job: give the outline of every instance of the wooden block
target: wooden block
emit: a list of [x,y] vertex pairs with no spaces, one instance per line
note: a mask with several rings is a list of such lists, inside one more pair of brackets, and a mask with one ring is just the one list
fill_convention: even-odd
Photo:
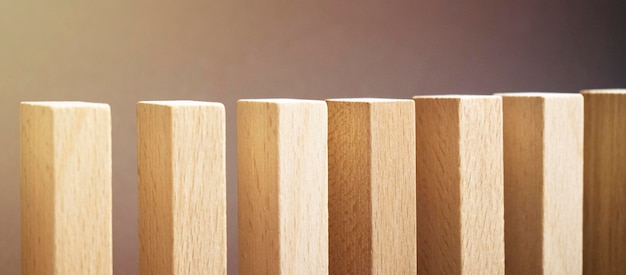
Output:
[[149,101],[137,103],[139,198],[140,274],[226,274],[227,264],[226,192],[225,151],[225,115],[224,106],[219,103],[188,101]]
[[23,102],[20,106],[20,163],[21,181],[20,190],[21,210],[22,274],[112,274],[112,212],[111,123],[109,106],[104,104],[77,102]]
[[238,153],[238,180],[239,270],[241,274],[328,274],[328,185],[327,130],[327,109],[325,101],[278,99],[265,100],[239,100],[237,108]]
[[583,264],[584,274],[626,274],[626,124],[626,89],[622,90],[591,90],[583,91],[584,103],[584,194]]
[[583,160],[583,97],[577,94],[534,93],[501,94],[503,101],[504,149],[504,179],[506,274],[582,274]]
[[504,229],[502,119],[501,98],[494,96],[419,96],[414,98],[416,106],[417,176],[418,270],[419,274],[503,274],[505,270],[504,263]]
[[417,271],[415,141],[415,106],[413,100],[355,99],[336,99],[327,101],[328,106],[329,194],[329,218],[330,274],[415,274]]

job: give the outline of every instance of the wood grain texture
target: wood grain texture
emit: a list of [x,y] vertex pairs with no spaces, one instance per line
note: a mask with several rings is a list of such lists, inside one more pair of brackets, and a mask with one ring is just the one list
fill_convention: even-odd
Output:
[[138,151],[138,170],[140,265],[140,274],[226,274],[227,260],[225,141],[225,116],[224,105],[217,103],[190,101],[153,101],[137,103]]
[[582,274],[583,160],[583,97],[578,94],[532,93],[500,94],[503,98],[504,144],[504,163],[506,271],[507,274]]
[[329,118],[328,126],[329,172],[329,224],[330,274],[416,274],[417,270],[415,142],[415,108],[413,100],[357,99],[336,99],[327,101]]
[[584,103],[584,208],[583,242],[584,274],[626,274],[626,104],[626,89],[624,90],[593,90],[583,91]]
[[109,105],[103,104],[76,102],[25,102],[20,105],[20,162],[21,182],[20,189],[21,211],[22,274],[69,274],[112,274],[112,258],[111,123]]
[[414,98],[416,107],[417,173],[418,274],[503,274],[505,270],[504,263],[504,239],[502,117],[501,98],[493,96],[419,96]]
[[240,100],[237,107],[238,155],[238,180],[239,270],[241,274],[328,274],[328,169],[327,146],[327,110],[325,102],[308,100],[269,99],[267,100]]

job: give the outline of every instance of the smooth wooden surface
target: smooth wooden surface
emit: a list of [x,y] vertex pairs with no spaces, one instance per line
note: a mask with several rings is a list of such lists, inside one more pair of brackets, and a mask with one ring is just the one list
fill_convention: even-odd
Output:
[[42,275],[47,274],[112,274],[112,258],[111,135],[111,122],[109,105],[103,104],[76,102],[25,102],[20,105],[20,165],[21,179],[20,192],[21,208],[22,274]]
[[327,101],[328,106],[329,194],[329,224],[330,274],[413,274],[417,272],[415,142],[415,108],[413,100],[357,99],[336,99]]
[[585,122],[584,137],[584,230],[583,264],[584,274],[626,274],[626,90],[590,90],[582,92],[584,99],[584,118]]
[[328,169],[327,146],[327,110],[325,102],[308,100],[270,99],[266,100],[239,100],[237,107],[238,177],[239,274],[328,274]]
[[224,106],[219,103],[188,101],[154,101],[137,103],[138,150],[140,270],[140,274],[226,274],[227,231],[226,226],[225,124],[225,115]]
[[506,274],[582,274],[583,164],[583,97],[577,94],[537,93],[512,93],[500,95],[503,99],[504,150],[504,165],[506,270]]
[[504,263],[504,240],[502,114],[501,98],[493,96],[419,96],[414,98],[416,107],[417,175],[418,274],[503,274],[505,270]]

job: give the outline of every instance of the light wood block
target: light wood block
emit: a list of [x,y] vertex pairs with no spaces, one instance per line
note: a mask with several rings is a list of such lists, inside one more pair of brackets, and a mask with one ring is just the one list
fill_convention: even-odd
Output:
[[584,220],[583,240],[584,274],[626,274],[626,89],[621,90],[588,90],[582,92],[584,99]]
[[504,228],[502,119],[501,98],[494,96],[419,96],[414,98],[416,107],[417,175],[418,274],[503,274],[505,270],[504,263]]
[[225,115],[224,106],[219,103],[188,101],[149,101],[137,103],[138,153],[138,170],[140,265],[140,274],[226,274],[227,264],[226,194],[225,147]]
[[537,93],[500,94],[503,98],[504,152],[504,178],[506,274],[582,274],[583,166],[583,97],[577,94]]
[[265,100],[240,100],[237,107],[238,155],[238,184],[239,270],[241,274],[328,274],[328,175],[327,140],[327,109],[325,101],[278,99]]
[[329,220],[330,274],[416,274],[417,270],[415,142],[415,106],[413,100],[357,99],[336,99],[327,101],[328,106],[329,194]]
[[103,104],[76,102],[25,102],[20,104],[20,162],[21,182],[20,189],[21,211],[21,228],[22,274],[69,274],[112,274],[112,213],[111,122],[109,105]]

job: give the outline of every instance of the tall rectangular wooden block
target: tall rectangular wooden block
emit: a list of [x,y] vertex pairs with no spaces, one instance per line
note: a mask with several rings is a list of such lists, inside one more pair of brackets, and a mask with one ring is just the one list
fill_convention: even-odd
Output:
[[329,220],[330,274],[413,274],[417,273],[415,142],[415,106],[413,100],[355,99],[328,100],[329,126],[328,146],[329,154]]
[[327,107],[324,101],[277,99],[266,100],[240,100],[237,107],[238,155],[239,264],[241,274],[328,274],[328,202]]
[[111,123],[109,105],[103,104],[76,102],[25,102],[20,105],[20,163],[21,181],[20,190],[21,208],[22,274],[69,274],[112,274],[112,250]]
[[224,106],[219,103],[188,101],[149,101],[137,103],[139,202],[140,274],[226,274],[227,231],[226,226],[226,182],[225,159],[225,115]]
[[584,274],[626,274],[626,90],[589,90],[582,92],[584,99],[584,219],[583,241]]
[[583,164],[583,97],[577,94],[523,93],[501,94],[503,99],[504,137],[504,165],[506,270],[506,274],[582,274]]
[[421,274],[503,274],[505,270],[504,263],[504,239],[502,113],[501,98],[493,96],[419,96],[414,98],[416,107],[417,175],[418,271]]

